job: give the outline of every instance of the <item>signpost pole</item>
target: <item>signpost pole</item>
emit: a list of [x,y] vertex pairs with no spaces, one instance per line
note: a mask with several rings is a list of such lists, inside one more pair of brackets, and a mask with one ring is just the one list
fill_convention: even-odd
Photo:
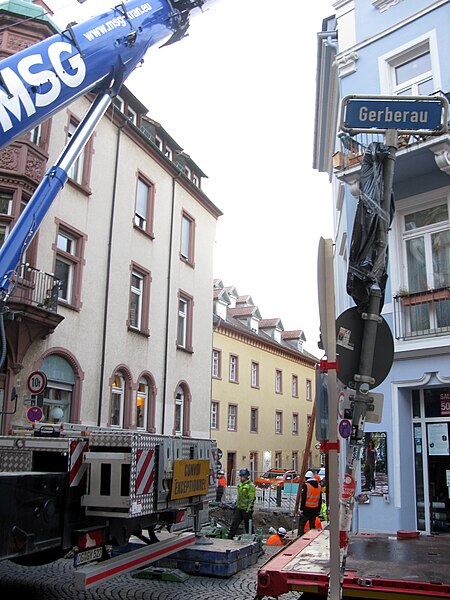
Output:
[[[358,372],[354,377],[356,388],[354,400],[351,435],[347,446],[344,482],[340,505],[340,544],[342,556],[341,565],[341,581],[344,574],[348,545],[348,537],[351,527],[356,485],[360,462],[367,408],[370,401],[369,391],[376,381],[372,377],[375,346],[378,326],[381,321],[382,292],[376,278],[370,289],[367,312],[363,312],[361,316],[364,321],[363,337]],[[397,144],[397,130],[386,130],[385,137],[385,143],[388,148],[388,153],[383,171],[383,192],[380,204],[380,226],[379,235],[376,241],[377,251],[372,273],[380,273],[384,271],[387,258],[390,207],[392,191]]]

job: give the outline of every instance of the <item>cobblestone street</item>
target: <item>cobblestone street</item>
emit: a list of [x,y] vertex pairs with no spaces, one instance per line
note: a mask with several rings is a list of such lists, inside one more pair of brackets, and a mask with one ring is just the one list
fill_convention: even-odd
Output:
[[[106,583],[86,592],[80,592],[74,589],[72,560],[60,560],[48,565],[37,567],[25,567],[6,561],[0,562],[0,592],[2,599],[7,600],[23,597],[35,600],[64,600],[68,599],[101,600],[107,599],[134,600],[253,600],[256,592],[257,571],[278,549],[273,547],[268,547],[255,565],[243,570],[228,578],[192,576],[182,583],[132,578],[131,574],[115,577]],[[283,600],[292,600],[300,598],[298,593],[283,594]]]

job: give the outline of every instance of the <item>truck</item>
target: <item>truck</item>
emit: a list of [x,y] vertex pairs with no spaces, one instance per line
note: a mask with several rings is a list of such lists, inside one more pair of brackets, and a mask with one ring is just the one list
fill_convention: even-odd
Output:
[[[24,565],[39,565],[71,554],[78,569],[76,583],[78,589],[87,589],[115,575],[144,565],[193,543],[201,537],[198,533],[201,510],[215,495],[216,447],[214,440],[152,434],[142,431],[68,424],[56,425],[35,424],[30,427],[18,428],[0,438],[0,560],[10,559]],[[80,24],[70,23],[66,29],[2,60],[0,64],[0,149],[31,130],[81,96],[90,93],[95,95],[91,107],[55,163],[50,167],[0,249],[0,327],[3,332],[3,319],[8,313],[7,301],[15,287],[22,259],[53,201],[67,181],[69,172],[99,122],[128,76],[141,64],[148,47],[158,43],[171,44],[186,36],[191,12],[202,10],[214,0],[131,0]],[[188,510],[192,515],[194,533],[173,534],[159,542],[157,534],[164,526],[172,532]],[[122,553],[132,535],[145,545],[134,552]],[[5,359],[5,338],[1,337],[0,367]]]

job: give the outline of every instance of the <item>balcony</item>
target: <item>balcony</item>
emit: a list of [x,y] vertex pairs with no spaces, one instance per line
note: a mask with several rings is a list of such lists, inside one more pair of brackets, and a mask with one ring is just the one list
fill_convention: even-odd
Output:
[[24,357],[33,342],[44,338],[55,330],[64,317],[57,313],[58,301],[59,280],[51,274],[43,272],[27,264],[21,264],[15,283],[15,287],[7,303],[9,310],[5,319],[5,332],[8,343],[8,357],[10,365],[15,372],[20,371]]
[[21,264],[17,281],[17,285],[12,296],[13,301],[31,305],[47,311],[56,313],[58,304],[58,293],[60,281],[51,274],[41,271],[27,264]]
[[[445,133],[437,136],[425,135],[399,135],[396,156],[394,180],[394,191],[396,199],[399,199],[449,185],[450,167],[450,133]],[[332,158],[333,174],[340,180],[349,185],[352,194],[358,198],[360,168],[366,150],[372,142],[384,142],[384,134],[376,133],[360,133],[351,136],[342,132],[339,136],[339,147]],[[435,95],[449,95],[437,91]]]
[[398,295],[394,296],[394,332],[397,340],[407,340],[418,338],[440,335],[450,334],[450,287],[445,287],[421,292],[409,293],[404,292]]

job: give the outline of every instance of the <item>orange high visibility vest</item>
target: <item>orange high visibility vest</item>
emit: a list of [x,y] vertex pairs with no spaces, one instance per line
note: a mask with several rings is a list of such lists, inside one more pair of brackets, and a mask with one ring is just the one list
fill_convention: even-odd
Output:
[[305,508],[317,508],[319,505],[321,493],[320,487],[315,487],[308,483],[306,484],[307,488]]
[[278,534],[272,534],[266,541],[266,545],[281,546],[283,545],[283,542],[281,538]]

